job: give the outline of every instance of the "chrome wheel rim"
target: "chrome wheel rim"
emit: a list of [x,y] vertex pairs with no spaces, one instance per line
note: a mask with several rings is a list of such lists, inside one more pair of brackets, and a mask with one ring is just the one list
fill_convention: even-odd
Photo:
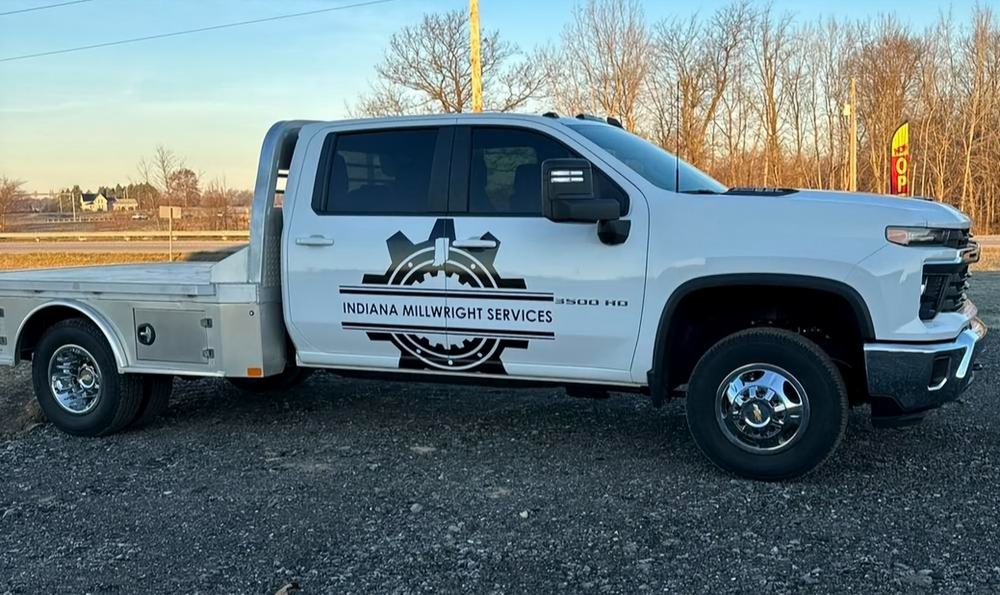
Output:
[[58,405],[67,412],[79,415],[85,414],[94,409],[99,402],[102,390],[102,379],[100,370],[93,356],[84,348],[74,345],[64,345],[57,350],[50,359],[48,371],[50,390]]
[[720,385],[716,401],[716,412],[719,425],[728,440],[741,449],[756,454],[774,454],[789,449],[802,437],[809,423],[810,408],[807,394],[801,383],[791,374],[781,368],[768,364],[756,363],[740,367],[729,374]]

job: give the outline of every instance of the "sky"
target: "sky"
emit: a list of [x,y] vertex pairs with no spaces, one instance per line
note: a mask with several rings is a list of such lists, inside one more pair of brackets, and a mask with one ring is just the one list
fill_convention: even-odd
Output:
[[[159,143],[184,157],[187,166],[204,174],[203,181],[224,178],[230,187],[252,188],[262,136],[273,122],[284,119],[339,119],[369,85],[390,36],[401,27],[419,22],[423,13],[468,9],[468,0],[396,0],[383,4],[124,45],[11,61],[4,58],[358,3],[363,0],[89,0],[80,4],[0,16],[0,175],[25,180],[25,190],[42,192],[78,184],[85,190],[135,180],[138,159],[152,154]],[[480,28],[500,30],[500,36],[526,49],[556,41],[581,0],[480,0]],[[775,11],[792,11],[798,19],[810,20],[825,16],[863,18],[889,11],[916,27],[923,27],[949,8],[959,20],[970,13],[976,0],[840,0],[826,4],[819,0],[771,0]],[[711,11],[730,3],[726,0],[645,0],[644,8],[648,21]],[[60,3],[67,0],[0,0],[0,13]]]

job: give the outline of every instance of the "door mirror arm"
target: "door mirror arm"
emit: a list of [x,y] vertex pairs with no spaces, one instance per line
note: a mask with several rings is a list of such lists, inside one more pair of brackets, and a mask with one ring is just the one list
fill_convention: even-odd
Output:
[[617,245],[622,243],[629,237],[630,221],[621,219],[619,201],[612,199],[606,199],[595,196],[592,165],[588,160],[576,158],[555,158],[542,161],[542,186],[543,216],[555,222],[578,223],[598,223],[598,237],[604,244]]

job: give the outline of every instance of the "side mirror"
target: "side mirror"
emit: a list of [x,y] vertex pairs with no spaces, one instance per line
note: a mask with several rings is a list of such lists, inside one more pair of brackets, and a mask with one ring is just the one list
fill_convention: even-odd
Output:
[[541,168],[542,172],[542,187],[543,215],[554,222],[570,222],[593,223],[620,219],[620,206],[617,200],[595,197],[592,168],[589,160],[573,158],[556,158],[543,161]]

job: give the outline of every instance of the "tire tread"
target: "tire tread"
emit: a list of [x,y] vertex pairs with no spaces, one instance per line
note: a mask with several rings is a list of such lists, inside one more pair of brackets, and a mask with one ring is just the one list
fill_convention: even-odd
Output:
[[143,395],[142,404],[129,427],[135,429],[143,428],[153,421],[168,408],[173,388],[173,377],[160,375],[147,375],[143,380]]
[[[142,377],[135,375],[118,373],[115,356],[105,336],[95,324],[88,319],[80,318],[71,318],[56,323],[46,330],[39,342],[39,347],[44,346],[53,335],[69,330],[79,332],[96,342],[100,349],[100,353],[91,353],[96,358],[100,357],[110,364],[111,370],[100,369],[105,387],[109,386],[109,379],[112,387],[117,388],[117,396],[111,421],[98,431],[84,430],[65,430],[69,433],[82,436],[101,437],[119,432],[135,419],[143,401],[143,386]],[[45,381],[38,377],[37,370],[33,370],[33,377],[36,393],[42,390],[49,390]],[[34,365],[48,365],[46,362]],[[108,398],[104,394],[101,398]]]
[[[794,470],[754,478],[772,481],[778,481],[796,478],[806,474],[824,465],[841,444],[847,426],[849,405],[846,384],[836,364],[819,345],[795,332],[779,328],[767,327],[741,330],[727,336],[708,349],[699,360],[691,374],[692,380],[721,352],[744,343],[767,341],[786,345],[803,351],[820,363],[827,378],[833,382],[833,390],[842,414],[834,443],[821,458],[806,471]],[[700,452],[722,470],[739,475],[746,475],[719,462],[696,440],[696,444]],[[688,421],[690,426],[691,420],[689,415]]]

